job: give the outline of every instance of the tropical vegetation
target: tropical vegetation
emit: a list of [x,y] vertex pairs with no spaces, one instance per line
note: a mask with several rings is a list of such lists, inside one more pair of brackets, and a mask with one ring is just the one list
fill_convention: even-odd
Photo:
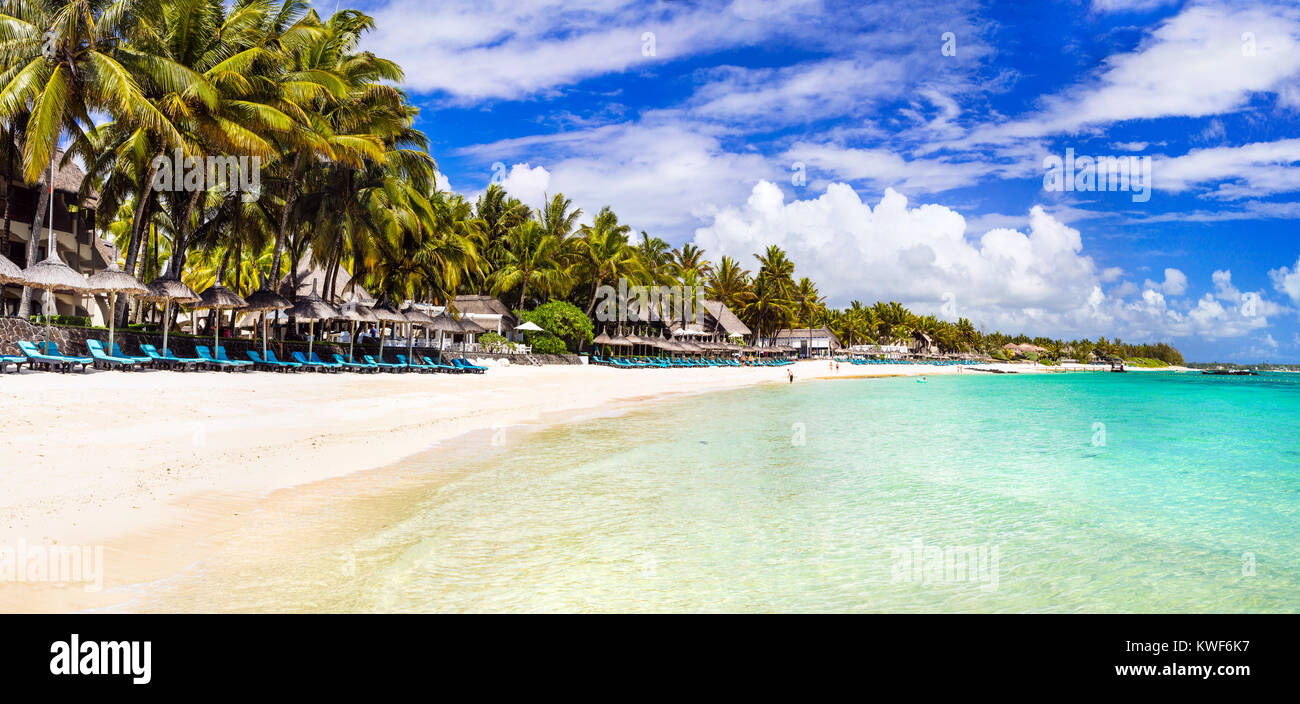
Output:
[[[846,346],[924,342],[944,352],[995,353],[1010,343],[1033,343],[1045,359],[1122,356],[1182,363],[1181,355],[1169,345],[1127,345],[1118,340],[1055,340],[981,331],[965,317],[952,322],[910,311],[899,302],[853,302],[835,309],[779,246],[770,246],[748,258],[710,258],[692,243],[676,247],[646,232],[635,232],[607,205],[584,220],[584,211],[559,192],[538,204],[523,203],[495,183],[473,200],[440,189],[428,138],[414,127],[418,110],[401,87],[403,72],[399,65],[360,46],[375,24],[369,15],[347,8],[322,18],[307,0],[26,0],[0,2],[0,121],[11,175],[39,187],[38,218],[46,210],[50,161],[64,143],[63,161],[79,160],[89,173],[81,190],[98,194],[94,227],[117,246],[121,268],[144,280],[177,276],[197,292],[219,283],[242,295],[288,283],[288,291],[298,291],[299,262],[305,259],[326,273],[317,295],[338,302],[350,294],[338,271],[385,301],[449,303],[459,294],[493,294],[547,331],[529,336],[536,350],[580,349],[594,338],[591,317],[601,288],[624,280],[633,285],[699,287],[732,310],[760,338],[789,327],[829,327]],[[198,164],[210,158],[247,157],[259,165],[259,188],[243,191],[236,181],[156,187],[160,157],[179,155]],[[122,302],[117,313],[120,325],[157,321],[157,306]]]

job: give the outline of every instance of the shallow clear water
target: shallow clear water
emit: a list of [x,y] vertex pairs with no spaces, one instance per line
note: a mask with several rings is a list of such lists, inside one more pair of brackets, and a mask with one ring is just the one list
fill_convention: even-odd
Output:
[[503,458],[432,492],[405,518],[354,543],[368,574],[351,608],[397,611],[1240,611],[1300,611],[1300,385],[1294,377],[1249,379],[1137,373],[942,377],[806,383],[707,395],[533,434]]

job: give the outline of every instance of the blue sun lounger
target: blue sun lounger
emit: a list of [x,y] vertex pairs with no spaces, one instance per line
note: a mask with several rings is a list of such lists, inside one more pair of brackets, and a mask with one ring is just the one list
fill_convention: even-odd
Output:
[[154,345],[148,344],[141,344],[141,349],[151,360],[155,367],[163,367],[185,371],[192,367],[197,367],[201,364],[201,360],[191,359],[183,359],[175,356],[173,352],[167,350],[165,354],[160,354]]
[[472,364],[467,360],[463,358],[457,358],[452,360],[453,365],[465,370],[480,374],[485,372],[489,369],[487,367],[479,366]]
[[249,371],[252,369],[252,362],[223,361],[214,357],[208,347],[203,345],[195,345],[195,352],[205,365],[213,369],[221,369],[227,371],[236,371],[234,370]]
[[295,363],[290,363],[277,361],[272,361],[262,358],[256,351],[250,350],[245,353],[253,363],[255,368],[271,371],[294,372],[299,370],[302,366]]
[[349,369],[371,373],[378,373],[378,366],[376,365],[348,360],[339,353],[334,353],[333,355],[335,362]]
[[121,358],[132,360],[141,365],[152,366],[153,360],[146,356],[136,356],[125,354],[119,343],[114,342],[111,351],[111,356]]
[[363,358],[369,363],[374,364],[378,367],[380,371],[391,372],[399,372],[407,370],[405,366],[375,360],[373,356],[369,355],[364,355]]
[[29,367],[39,366],[48,370],[61,372],[65,373],[71,371],[73,366],[80,365],[83,374],[88,367],[94,363],[93,358],[85,357],[71,357],[60,354],[57,344],[52,342],[44,343],[44,351],[29,341],[20,341],[18,344],[20,349],[29,361]]
[[319,364],[309,361],[301,351],[292,351],[291,354],[293,361],[301,365],[308,370],[318,372],[334,372],[336,370],[323,364]]
[[323,366],[331,371],[336,372],[345,371],[345,365],[337,362],[328,362],[324,360],[313,350],[309,355],[308,359],[311,363]]
[[6,365],[14,365],[16,373],[20,371],[23,364],[28,364],[28,357],[22,356],[0,355],[0,373],[5,373]]
[[94,361],[93,365],[97,368],[110,369],[108,368],[131,369],[138,368],[135,360],[128,358],[115,356],[107,354],[103,347],[103,343],[95,339],[87,339],[86,342],[87,347]]
[[466,373],[462,369],[449,365],[433,361],[429,356],[423,356],[424,363],[434,368],[434,370],[440,373]]

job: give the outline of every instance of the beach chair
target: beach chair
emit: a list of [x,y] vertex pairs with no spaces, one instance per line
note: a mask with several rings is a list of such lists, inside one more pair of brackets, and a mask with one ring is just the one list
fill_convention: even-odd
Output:
[[297,371],[301,370],[303,366],[297,362],[280,360],[277,358],[273,349],[267,348],[264,357],[265,360],[273,364],[279,364],[290,370]]
[[457,374],[466,372],[463,370],[453,366],[433,361],[429,356],[423,356],[423,360],[425,364],[433,367],[436,372],[443,373],[453,373]]
[[148,357],[155,368],[161,368],[174,369],[182,371],[187,371],[191,368],[197,367],[199,361],[182,359],[176,357],[169,349],[165,355],[159,353],[154,345],[148,344],[141,344],[140,347],[142,352]]
[[374,373],[378,371],[378,366],[364,363],[360,363],[348,360],[338,353],[334,353],[333,357],[336,363],[340,364],[344,368],[370,373]]
[[337,370],[323,364],[319,364],[309,361],[301,351],[292,351],[291,356],[292,360],[300,365],[304,368],[316,372],[333,372]]
[[21,366],[28,363],[28,359],[24,356],[0,355],[0,373],[6,373],[6,368],[9,364],[14,366],[14,372],[17,373],[21,371]]
[[252,361],[231,359],[223,345],[217,345],[215,357],[219,362],[224,362],[250,368],[254,368],[257,366]]
[[136,356],[125,354],[119,343],[114,342],[110,351],[111,356],[121,358],[133,360],[138,364],[145,366],[153,366],[153,360],[146,356]]
[[398,362],[405,365],[411,370],[421,373],[434,373],[436,369],[414,359],[408,360],[404,354],[395,354]]
[[252,362],[237,362],[229,360],[223,361],[214,357],[208,347],[204,345],[195,345],[195,352],[202,363],[212,369],[221,369],[227,371],[233,371],[237,370],[246,371],[252,371]]
[[394,373],[406,371],[406,367],[402,365],[378,361],[371,355],[364,355],[363,359],[368,363],[375,365],[379,371]]
[[50,342],[44,343],[44,351],[33,343],[29,341],[20,341],[18,344],[21,352],[27,357],[29,368],[38,366],[45,369],[65,373],[71,371],[74,366],[80,365],[81,371],[84,373],[88,367],[94,363],[94,359],[87,357],[70,357],[60,354],[56,343]]
[[298,366],[280,362],[271,362],[261,357],[256,351],[248,350],[245,354],[253,364],[255,369],[269,371],[275,371],[284,372],[297,371]]
[[313,350],[308,354],[308,359],[311,363],[323,366],[324,367],[333,372],[340,372],[345,370],[345,365],[335,362],[329,362],[324,360]]
[[118,357],[107,354],[103,347],[103,343],[95,339],[87,339],[86,344],[91,356],[94,361],[93,366],[103,369],[110,369],[115,368],[128,370],[138,368],[137,364],[135,360],[123,357]]
[[456,358],[451,361],[453,365],[474,373],[482,374],[488,370],[488,368],[472,364],[467,360],[463,358]]

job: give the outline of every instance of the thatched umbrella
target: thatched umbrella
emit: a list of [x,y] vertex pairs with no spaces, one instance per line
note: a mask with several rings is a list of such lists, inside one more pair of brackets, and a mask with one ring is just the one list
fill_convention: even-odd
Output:
[[444,333],[459,333],[461,330],[460,324],[448,313],[445,311],[432,318],[432,320],[427,326],[426,330],[433,330],[439,332],[438,343],[439,355],[440,357],[443,346]]
[[[270,289],[262,288],[247,297],[243,310],[262,313],[285,310],[292,307],[292,302]],[[263,315],[262,320],[263,343],[262,354],[265,360],[268,344],[268,323],[267,316]]]
[[164,303],[163,348],[163,356],[168,354],[168,336],[170,325],[171,303],[186,304],[195,302],[200,299],[192,290],[178,279],[167,274],[147,285],[148,292],[139,296],[148,301],[160,302]]
[[[386,322],[399,323],[406,322],[406,316],[395,308],[385,302],[382,301],[372,308],[375,316],[382,322]],[[387,326],[381,326],[381,337],[379,349],[379,361],[384,362],[383,354],[384,346],[387,335]]]
[[402,310],[401,313],[406,317],[408,324],[408,352],[407,357],[408,361],[412,360],[414,336],[413,332],[414,326],[418,324],[425,329],[427,343],[429,326],[434,323],[434,318],[411,306]]
[[630,343],[633,348],[633,352],[635,355],[637,345],[645,344],[647,342],[635,334],[628,334],[625,339]]
[[21,274],[26,286],[46,290],[44,306],[46,319],[45,338],[49,341],[50,321],[51,314],[49,310],[53,297],[53,291],[57,290],[78,293],[87,293],[91,291],[86,277],[64,264],[52,247],[49,256],[44,260],[26,268]]
[[213,355],[217,354],[218,339],[222,310],[244,309],[248,304],[242,297],[218,283],[210,287],[200,294],[198,302],[193,306],[193,310],[213,310],[215,323],[213,327]]
[[120,270],[115,259],[109,263],[109,268],[90,276],[87,283],[96,293],[109,293],[109,313],[110,331],[108,351],[111,355],[115,339],[115,322],[116,298],[118,293],[124,293],[128,295],[140,295],[149,293],[147,287],[135,277]]
[[356,323],[361,322],[379,322],[379,320],[370,308],[353,300],[339,307],[339,319],[350,321],[351,327],[349,338],[349,362],[355,362],[354,355],[356,332]]
[[21,284],[25,282],[22,275],[22,270],[10,260],[2,255],[0,255],[0,284],[14,283]]
[[457,322],[461,333],[468,335],[477,335],[487,332],[487,330],[472,320],[467,316],[462,316]]
[[339,312],[332,306],[317,296],[313,288],[313,293],[306,296],[298,297],[293,306],[287,311],[287,315],[296,319],[305,319],[309,321],[309,358],[312,353],[314,340],[314,323],[318,320],[327,320],[340,317]]

